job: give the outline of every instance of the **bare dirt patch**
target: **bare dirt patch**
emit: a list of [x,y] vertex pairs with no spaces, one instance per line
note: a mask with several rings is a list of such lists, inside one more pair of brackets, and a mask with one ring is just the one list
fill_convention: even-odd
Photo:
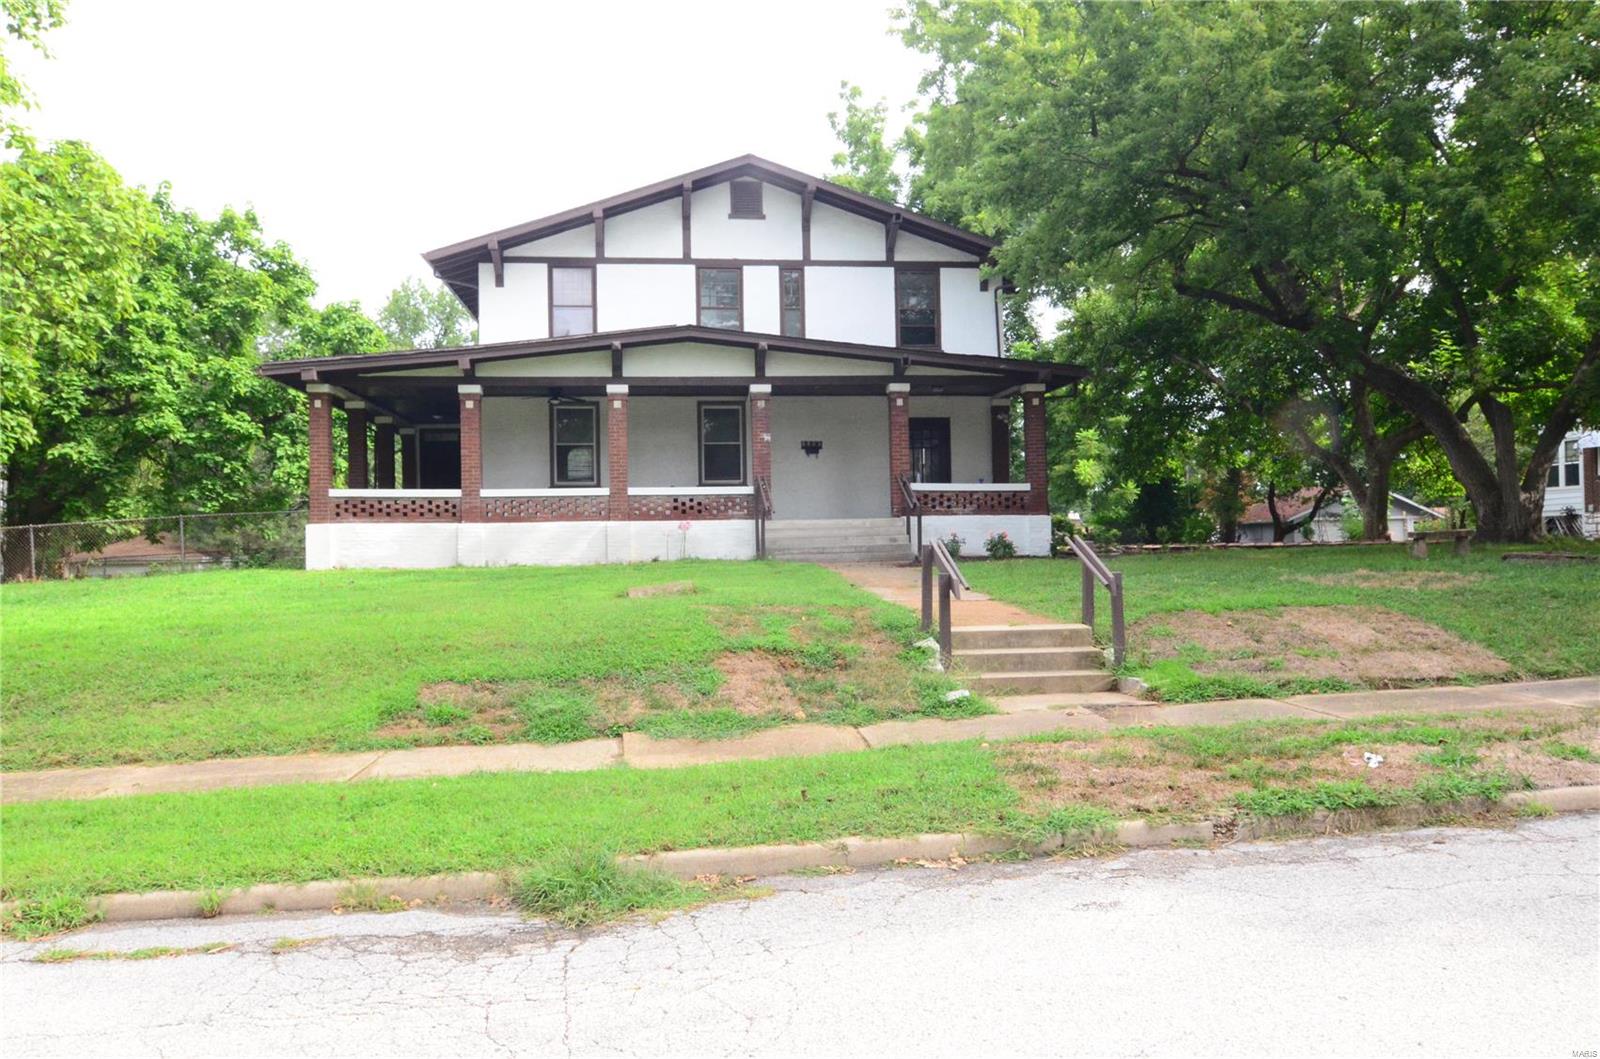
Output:
[[717,660],[716,667],[725,680],[715,696],[745,715],[760,716],[780,715],[803,720],[804,713],[798,700],[786,679],[786,671],[794,667],[765,652],[754,651],[725,654]]
[[1260,673],[1283,677],[1337,678],[1372,685],[1453,679],[1466,675],[1494,675],[1507,672],[1510,666],[1495,654],[1437,626],[1377,606],[1308,606],[1261,610],[1238,610],[1212,614],[1190,611],[1157,615],[1135,624],[1136,633],[1153,624],[1173,629],[1172,637],[1141,637],[1155,658],[1173,658],[1198,649],[1204,656],[1189,663],[1199,673]]
[[[418,694],[418,707],[393,718],[375,731],[376,737],[419,743],[460,741],[458,727],[477,727],[477,741],[509,741],[522,737],[527,725],[514,706],[514,700],[521,686],[486,682],[437,682],[420,687]],[[445,724],[431,722],[427,715],[428,708],[440,706],[452,708],[466,714]]]
[[1364,567],[1342,573],[1310,576],[1298,576],[1291,579],[1309,583],[1334,587],[1352,587],[1368,589],[1435,590],[1451,590],[1478,583],[1484,579],[1479,575],[1433,570],[1401,571],[1375,571]]

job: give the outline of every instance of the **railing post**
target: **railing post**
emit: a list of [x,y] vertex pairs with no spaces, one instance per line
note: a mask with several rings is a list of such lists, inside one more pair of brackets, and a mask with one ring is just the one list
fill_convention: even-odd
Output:
[[933,620],[933,596],[932,573],[934,556],[932,545],[923,545],[921,549],[921,630],[925,632],[931,628]]
[[187,561],[186,552],[186,540],[185,517],[181,512],[178,516],[179,541],[180,547],[180,572],[186,572]]
[[952,579],[948,573],[941,573],[939,579],[939,647],[941,666],[947,670],[953,659],[952,646],[952,610],[951,601]]
[[29,551],[30,561],[30,580],[38,580],[38,574],[35,535],[35,527],[30,524],[28,528]]
[[1092,630],[1095,622],[1095,578],[1088,559],[1074,548],[1074,552],[1080,562],[1081,576],[1081,622]]
[[1111,591],[1113,650],[1114,665],[1119,667],[1124,664],[1126,652],[1126,631],[1124,618],[1122,573],[1118,570],[1111,573],[1112,580]]

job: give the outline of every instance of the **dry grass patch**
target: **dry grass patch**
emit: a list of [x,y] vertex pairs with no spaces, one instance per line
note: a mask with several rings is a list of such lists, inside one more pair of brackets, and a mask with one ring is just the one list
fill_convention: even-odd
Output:
[[1350,587],[1366,589],[1385,589],[1450,591],[1479,583],[1483,578],[1479,575],[1437,570],[1385,571],[1358,568],[1347,572],[1293,577],[1292,580],[1333,587]]

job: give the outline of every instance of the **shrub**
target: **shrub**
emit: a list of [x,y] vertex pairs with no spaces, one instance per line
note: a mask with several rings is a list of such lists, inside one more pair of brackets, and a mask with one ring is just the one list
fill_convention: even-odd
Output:
[[1016,553],[1015,544],[1005,531],[999,531],[986,538],[984,547],[990,559],[1006,559],[1014,557]]
[[962,548],[962,539],[956,534],[952,532],[943,541],[947,550],[952,557],[960,557]]

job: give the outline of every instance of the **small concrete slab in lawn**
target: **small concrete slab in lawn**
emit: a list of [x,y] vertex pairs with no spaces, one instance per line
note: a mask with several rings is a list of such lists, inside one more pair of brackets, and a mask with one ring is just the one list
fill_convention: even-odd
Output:
[[693,594],[696,590],[693,581],[676,581],[630,587],[627,591],[628,598],[643,598],[666,595],[672,595]]
[[970,739],[1009,739],[1049,732],[1072,730],[1104,731],[1109,726],[1096,714],[1080,709],[1046,709],[951,720],[929,719],[886,721],[858,729],[868,746],[874,748],[889,746],[949,742]]
[[622,737],[623,760],[630,766],[642,768],[666,768],[690,765],[855,751],[865,749],[867,745],[855,729],[841,726],[800,724],[781,727],[723,740],[656,739],[639,732],[625,732]]
[[453,776],[479,772],[551,772],[582,771],[607,767],[622,760],[621,744],[619,739],[592,739],[568,743],[547,745],[528,743],[480,746],[443,746],[387,752],[362,773],[361,779]]
[[1165,705],[1147,703],[1133,706],[1121,706],[1097,712],[1113,727],[1180,725],[1189,726],[1227,725],[1249,721],[1286,718],[1328,720],[1329,716],[1311,709],[1272,699],[1256,698],[1223,701]]

